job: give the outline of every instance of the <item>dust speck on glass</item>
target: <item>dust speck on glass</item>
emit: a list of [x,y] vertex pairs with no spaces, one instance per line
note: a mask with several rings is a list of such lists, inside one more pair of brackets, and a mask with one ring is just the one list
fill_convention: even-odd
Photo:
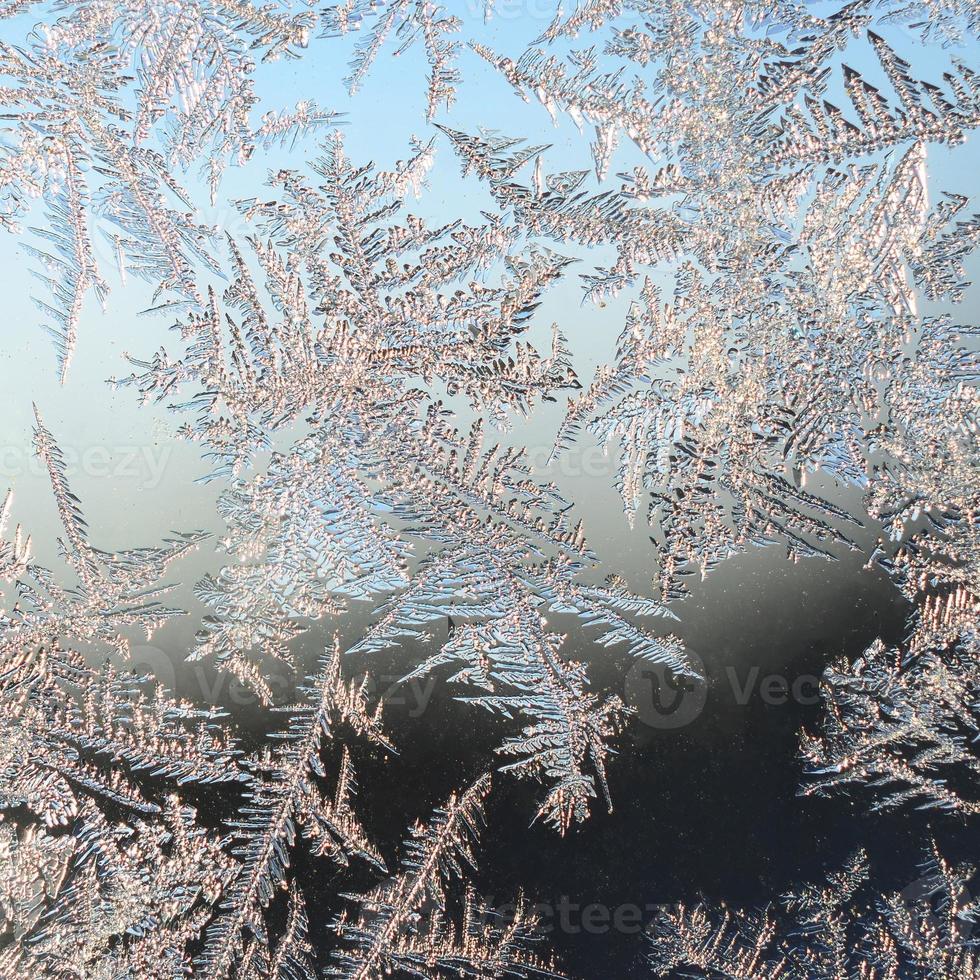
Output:
[[980,978],[980,492],[977,216],[980,8],[976,0],[446,0],[271,0],[4,0],[0,5],[0,255],[4,285],[0,483],[0,980],[237,980],[694,977],[754,980]]

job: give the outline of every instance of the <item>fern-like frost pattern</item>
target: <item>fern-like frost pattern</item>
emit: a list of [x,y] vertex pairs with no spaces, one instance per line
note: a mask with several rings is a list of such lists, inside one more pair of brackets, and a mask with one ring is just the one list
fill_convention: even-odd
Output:
[[[908,601],[907,629],[825,669],[817,718],[799,735],[800,799],[845,795],[872,813],[917,808],[971,825],[980,810],[978,724],[980,577],[977,328],[965,322],[980,225],[963,187],[935,187],[980,124],[979,7],[973,0],[855,0],[845,3],[584,0],[551,10],[514,50],[504,4],[350,0],[321,7],[287,0],[9,0],[0,6],[0,229],[15,235],[64,394],[130,294],[146,309],[113,382],[116,393],[174,421],[216,503],[211,530],[183,529],[154,544],[108,549],[86,519],[51,399],[39,392],[30,437],[60,527],[53,550],[18,525],[19,487],[5,491],[0,518],[0,977],[256,980],[574,976],[543,947],[532,896],[518,895],[509,918],[487,909],[474,884],[490,794],[506,794],[568,849],[612,813],[622,792],[615,756],[635,713],[594,666],[619,660],[695,681],[701,665],[682,639],[699,582],[745,551],[780,548],[789,560],[835,561],[857,552]],[[929,839],[914,899],[878,887],[869,855],[858,849],[842,868],[759,911],[734,909],[712,899],[666,907],[646,929],[643,967],[658,976],[899,979],[980,977],[971,869]],[[501,734],[428,816],[416,813],[403,844],[382,839],[357,774],[399,765],[399,740],[369,679],[394,659]],[[599,445],[627,528],[649,549],[645,583],[629,578],[560,474],[564,458]],[[391,60],[403,68],[418,133],[374,163],[348,133]],[[183,689],[176,675],[193,663],[253,694],[255,722]],[[138,666],[137,646],[186,621],[195,623],[169,683]],[[333,102],[276,100],[299,60],[326,77]],[[478,127],[484,85],[517,99],[507,132]],[[619,318],[596,367],[582,354],[583,328],[598,335]],[[434,182],[457,181],[466,214],[448,213]],[[528,441],[549,424],[550,464],[535,465]]]

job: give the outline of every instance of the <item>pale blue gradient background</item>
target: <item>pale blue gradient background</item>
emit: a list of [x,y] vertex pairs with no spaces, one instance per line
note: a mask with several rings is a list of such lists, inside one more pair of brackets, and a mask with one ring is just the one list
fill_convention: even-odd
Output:
[[[90,295],[67,385],[57,385],[54,351],[30,296],[45,297],[45,286],[30,276],[35,261],[20,248],[16,236],[0,235],[0,256],[5,280],[0,373],[5,409],[0,437],[0,491],[9,484],[15,491],[13,518],[34,534],[34,550],[42,564],[55,565],[57,523],[47,481],[31,454],[32,400],[69,457],[85,460],[72,468],[72,486],[82,501],[95,545],[108,549],[154,542],[174,529],[217,528],[213,505],[219,485],[194,483],[207,469],[196,447],[173,437],[178,421],[161,406],[139,406],[131,389],[114,390],[105,380],[130,373],[123,352],[146,358],[162,345],[176,352],[180,340],[167,329],[173,318],[139,316],[153,302],[150,287],[132,277],[120,285],[110,249],[97,230],[93,237],[111,291],[104,314]],[[410,137],[436,138],[436,161],[420,201],[409,198],[405,207],[435,223],[457,217],[478,223],[481,209],[495,209],[486,188],[475,176],[461,177],[459,162],[447,139],[425,123],[426,63],[420,44],[396,58],[397,38],[388,40],[358,94],[349,98],[342,81],[357,37],[314,39],[302,60],[259,65],[255,88],[263,98],[254,116],[311,98],[324,108],[346,113],[346,152],[358,164],[372,159],[384,170],[410,153]],[[464,45],[456,61],[463,78],[455,103],[437,121],[471,133],[482,127],[552,145],[545,158],[547,171],[587,169],[586,190],[599,190],[589,152],[590,128],[580,134],[566,115],[555,126],[539,102],[524,103],[499,73]],[[612,480],[614,459],[600,456],[585,437],[582,446],[550,471],[586,521],[586,530],[595,549],[638,590],[649,591],[655,556],[641,514],[635,531],[628,530]],[[580,378],[587,385],[597,365],[610,360],[634,289],[601,305],[583,304],[578,275],[611,262],[611,251],[544,242],[555,250],[581,259],[548,294],[536,314],[531,338],[546,347],[554,321],[568,338]],[[253,232],[227,201],[262,195],[265,172],[285,166],[300,169],[316,152],[317,137],[310,135],[288,150],[257,151],[246,166],[226,170],[216,208],[209,205],[206,187],[196,170],[182,176],[200,207],[200,219],[240,237]],[[543,0],[503,1],[485,25],[480,4],[463,1],[449,6],[464,22],[459,38],[475,37],[495,51],[515,58],[549,25],[558,4]],[[930,147],[929,166],[936,198],[941,188],[972,194],[979,160],[975,137],[965,148]],[[564,398],[542,407],[529,422],[517,420],[511,438],[528,446],[542,460],[564,411]],[[914,62],[918,76],[939,82],[950,52],[923,49],[914,36],[898,27],[887,31],[888,41]],[[889,93],[888,85],[863,43],[844,59]],[[15,43],[44,15],[40,7],[0,25],[0,36]],[[173,572],[185,582],[221,562],[206,544],[200,555]],[[615,185],[615,174],[639,161],[634,147],[624,138],[604,186]],[[953,314],[966,323],[977,319],[977,290]],[[40,207],[23,223],[25,228],[45,221]],[[592,39],[581,37],[555,51],[584,47]],[[816,14],[839,9],[842,4],[812,4]],[[761,558],[767,566],[781,561],[779,548]],[[844,496],[856,508],[856,493]]]
[[[801,707],[734,706],[722,680],[729,664],[796,677],[819,670],[832,658],[855,655],[879,632],[900,636],[905,612],[884,574],[862,568],[876,535],[868,526],[859,552],[842,552],[839,564],[813,560],[792,566],[777,547],[736,557],[710,576],[677,611],[684,621],[672,625],[705,663],[710,682],[707,707],[697,722],[681,732],[664,732],[634,721],[617,743],[620,753],[608,766],[616,813],[600,814],[565,841],[539,825],[527,828],[537,787],[499,776],[480,864],[490,870],[482,894],[512,895],[523,885],[531,901],[621,904],[721,898],[755,908],[842,858],[860,841],[893,865],[896,888],[907,885],[920,831],[899,821],[862,824],[853,800],[826,805],[795,800],[800,775],[795,757]],[[175,354],[180,339],[167,330],[173,317],[139,317],[152,301],[152,289],[131,277],[121,286],[110,251],[97,232],[94,238],[111,291],[104,315],[90,297],[67,385],[57,384],[55,352],[30,297],[46,295],[16,237],[0,233],[3,296],[0,383],[4,409],[0,431],[0,491],[14,487],[13,519],[32,533],[39,563],[60,570],[55,540],[60,530],[47,478],[32,459],[33,401],[70,460],[85,454],[83,464],[71,466],[71,485],[82,501],[93,545],[104,549],[153,544],[173,530],[221,530],[213,505],[222,484],[194,482],[208,471],[197,446],[174,438],[179,420],[162,406],[140,406],[132,389],[114,390],[105,380],[130,373],[122,353],[148,358],[162,345]],[[384,170],[408,155],[410,138],[437,135],[437,157],[422,198],[405,206],[435,223],[458,217],[478,223],[481,209],[495,210],[487,190],[473,175],[464,179],[449,141],[425,124],[426,59],[418,46],[393,59],[397,41],[389,39],[358,95],[349,99],[341,81],[357,37],[314,40],[302,61],[259,66],[255,87],[264,98],[255,115],[312,97],[321,107],[347,113],[346,149],[356,164],[373,160]],[[401,755],[397,762],[359,763],[362,809],[380,838],[394,844],[407,825],[488,764],[502,733],[471,706],[456,704],[441,677],[424,715],[391,701],[385,713]],[[550,145],[546,170],[588,170],[586,190],[598,190],[589,150],[591,131],[580,134],[566,116],[555,127],[540,103],[523,104],[503,77],[473,52],[463,48],[457,60],[463,79],[456,103],[437,120],[470,133],[482,126]],[[622,573],[633,589],[649,595],[657,557],[642,515],[630,531],[613,484],[614,460],[595,455],[588,440],[550,473],[585,521],[587,536],[607,572]],[[578,274],[611,262],[610,252],[545,242],[559,252],[583,259],[545,298],[534,319],[533,340],[546,347],[555,320],[568,339],[581,381],[587,385],[598,365],[611,360],[633,290],[600,306],[583,303]],[[202,609],[191,594],[191,584],[225,562],[211,539],[196,555],[171,567],[170,581],[181,583],[172,601],[191,614],[164,627],[138,656],[165,681],[179,675],[182,693],[238,707],[230,688],[177,667],[192,643]],[[484,27],[479,9],[449,0],[450,10],[466,21],[460,37],[477,37],[490,48],[515,59],[547,27],[558,4],[547,0],[498,0],[498,14]],[[643,976],[640,936],[551,936],[571,976]],[[247,166],[226,171],[220,199],[261,197],[266,170],[302,166],[316,152],[316,138],[306,138],[290,152],[258,150]],[[964,148],[929,147],[933,201],[942,188],[974,195],[980,162],[976,136]],[[591,644],[590,633],[562,620],[559,629],[573,629],[568,655],[589,661],[594,688],[626,697],[627,656]],[[564,397],[516,423],[511,436],[542,458],[564,413]],[[926,80],[940,81],[949,52],[924,52],[913,36],[896,27],[886,37]],[[210,208],[206,188],[195,172],[184,176],[205,220],[239,237],[252,232],[228,203]],[[312,658],[337,627],[346,646],[369,621],[371,609],[362,603],[351,614],[303,637],[301,653]],[[420,650],[410,645],[383,657],[357,660],[350,670],[370,669],[382,689],[418,661]],[[16,43],[43,12],[41,7],[0,25],[0,38]],[[965,323],[980,321],[977,286],[952,316]],[[847,61],[889,91],[864,45],[862,59],[848,53]],[[636,151],[625,140],[613,160],[612,175],[636,163]],[[322,925],[324,909],[308,894],[314,927]],[[858,492],[836,493],[859,512]],[[812,4],[818,14],[840,9],[844,3]],[[24,222],[25,229],[44,220],[40,207]],[[281,722],[264,713],[255,728]]]

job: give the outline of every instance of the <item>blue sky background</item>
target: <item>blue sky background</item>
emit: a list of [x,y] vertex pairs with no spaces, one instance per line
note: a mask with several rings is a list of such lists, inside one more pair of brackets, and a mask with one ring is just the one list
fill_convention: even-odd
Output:
[[[907,611],[884,573],[864,570],[865,552],[843,553],[838,564],[813,559],[792,566],[777,547],[733,557],[695,589],[675,627],[711,678],[708,711],[690,728],[674,734],[635,721],[617,743],[620,754],[609,767],[616,813],[596,815],[581,833],[563,841],[539,824],[526,828],[534,786],[501,777],[480,860],[493,871],[491,893],[510,896],[523,884],[531,901],[671,902],[705,895],[756,908],[842,859],[859,841],[895,866],[889,886],[904,887],[918,855],[919,825],[862,817],[852,798],[830,806],[798,800],[800,706],[735,705],[718,679],[730,668],[811,676],[839,656],[855,657],[877,635],[901,636]],[[152,289],[132,277],[120,285],[111,252],[97,232],[92,236],[111,291],[105,313],[89,297],[68,382],[58,386],[55,352],[31,298],[46,294],[18,237],[0,232],[0,269],[4,278],[0,352],[0,496],[8,485],[15,490],[14,519],[32,533],[39,563],[60,570],[55,540],[60,529],[48,479],[32,456],[33,401],[67,456],[72,487],[82,502],[94,546],[106,549],[154,544],[173,530],[220,529],[213,504],[223,484],[194,482],[208,470],[197,445],[174,438],[178,420],[163,407],[139,406],[132,389],[113,390],[106,379],[130,373],[123,352],[147,358],[162,345],[175,352],[180,340],[167,330],[172,317],[140,317],[152,301]],[[254,117],[312,97],[321,107],[346,113],[346,149],[352,160],[388,169],[410,152],[410,139],[436,133],[425,123],[426,63],[419,46],[394,59],[395,39],[389,40],[356,97],[348,97],[342,82],[357,37],[315,40],[302,60],[260,66],[254,81],[263,100]],[[385,711],[401,753],[398,763],[360,769],[362,808],[392,841],[492,756],[500,732],[440,687],[423,717],[390,703]],[[548,145],[546,170],[589,170],[585,190],[598,190],[589,149],[592,132],[579,133],[566,116],[555,127],[542,105],[522,102],[500,74],[466,48],[457,59],[463,79],[456,102],[438,121],[470,133],[483,126]],[[584,444],[550,473],[585,521],[587,537],[608,570],[623,574],[633,589],[650,594],[656,555],[642,515],[630,531],[613,484],[613,462]],[[612,356],[633,290],[601,305],[583,304],[578,274],[609,263],[609,255],[556,244],[555,250],[584,259],[545,298],[534,319],[533,339],[546,346],[555,321],[568,339],[583,384]],[[197,555],[172,566],[170,580],[183,583],[172,600],[191,614],[164,626],[133,659],[188,695],[226,704],[227,678],[194,688],[183,664],[203,610],[190,593],[194,581],[225,563],[211,539]],[[461,35],[515,58],[549,25],[557,4],[548,0],[497,0],[498,14],[485,26],[476,0],[445,0],[466,21]],[[494,210],[488,191],[474,176],[461,177],[458,158],[441,135],[423,199],[405,205],[434,224],[458,217],[477,223],[483,208]],[[640,937],[558,936],[555,947],[572,975],[603,977],[649,974],[624,972],[643,953]],[[301,166],[316,153],[316,138],[306,138],[293,152],[257,150],[247,166],[227,170],[219,190],[222,201],[260,196],[266,170]],[[595,645],[587,628],[570,624],[569,656],[589,662],[594,689],[630,698],[627,654]],[[980,159],[975,135],[964,147],[929,147],[932,200],[944,189],[975,196]],[[939,82],[952,53],[975,62],[977,50],[926,50],[902,27],[884,33],[920,77]],[[564,398],[516,426],[511,437],[542,458],[563,415]],[[203,180],[184,174],[203,220],[239,238],[251,231],[228,203],[211,207]],[[372,659],[357,659],[351,670],[370,669],[385,687],[417,663],[420,650],[408,645]],[[298,654],[318,655],[336,626],[353,643],[372,614],[363,604],[350,615],[303,636]],[[18,44],[50,8],[41,5],[0,24],[0,40]],[[888,88],[862,41],[845,58],[873,83]],[[980,322],[977,286],[952,316],[965,323]],[[613,161],[608,187],[637,157],[625,141]],[[314,925],[324,917],[312,892],[308,897]],[[40,207],[23,221],[25,229],[44,220]],[[844,3],[817,3],[815,13],[838,11]],[[862,541],[869,550],[876,534],[869,526]],[[980,278],[980,263],[972,259],[972,279]],[[859,494],[843,495],[858,510]],[[582,37],[559,51],[589,43]]]
[[[53,347],[30,296],[43,296],[45,287],[30,276],[34,263],[15,236],[0,234],[0,263],[5,275],[0,376],[6,410],[0,440],[0,492],[8,484],[15,489],[14,517],[34,533],[36,553],[45,565],[55,561],[56,516],[47,481],[31,455],[32,402],[36,402],[73,465],[73,483],[91,525],[93,542],[104,548],[153,543],[171,530],[215,526],[213,502],[219,486],[192,482],[207,470],[195,446],[174,439],[175,419],[161,407],[138,407],[132,390],[115,391],[105,380],[130,372],[122,355],[147,356],[162,345],[176,346],[167,328],[172,318],[138,316],[152,301],[150,288],[131,277],[121,286],[108,245],[97,231],[93,238],[111,291],[104,314],[90,295],[67,385],[57,385]],[[344,127],[347,153],[357,164],[373,160],[384,170],[410,153],[410,138],[437,136],[437,156],[422,198],[405,206],[435,223],[457,217],[479,222],[481,209],[493,206],[486,189],[475,176],[461,177],[459,163],[447,140],[425,123],[426,63],[421,45],[392,58],[399,41],[390,37],[359,92],[351,99],[342,84],[357,35],[336,39],[314,39],[302,60],[259,65],[254,81],[263,100],[254,113],[293,107],[299,99],[313,98],[321,107],[347,113]],[[463,79],[454,105],[437,120],[470,133],[484,127],[552,146],[546,156],[546,170],[589,170],[586,189],[598,190],[589,150],[591,130],[579,133],[566,115],[555,126],[540,103],[523,103],[503,77],[465,46],[457,58]],[[654,555],[641,519],[638,532],[628,532],[610,469],[587,445],[553,475],[582,510],[591,539],[646,592]],[[536,315],[533,337],[547,345],[552,322],[558,322],[572,347],[579,376],[587,385],[597,365],[611,359],[632,291],[603,305],[582,304],[578,274],[609,260],[607,254],[577,251],[584,262],[550,292]],[[316,137],[299,140],[294,151],[258,149],[246,166],[228,168],[221,183],[219,206],[211,207],[204,183],[193,172],[184,178],[201,207],[200,218],[239,236],[251,231],[227,200],[261,195],[265,171],[283,166],[298,168],[316,152]],[[549,25],[557,5],[547,0],[500,1],[496,15],[484,26],[480,4],[467,0],[450,6],[465,22],[460,38],[475,37],[494,50],[515,58]],[[974,193],[978,158],[975,139],[962,148],[931,147],[929,167],[934,188]],[[939,81],[951,53],[924,49],[909,31],[889,29],[887,40],[914,62],[918,76]],[[538,412],[512,436],[542,456],[565,408],[562,400]],[[0,38],[18,44],[46,8],[37,7],[0,25]],[[865,44],[858,44],[844,59],[889,91]],[[624,140],[605,186],[636,161],[636,150]],[[966,323],[978,319],[975,289],[957,313]],[[817,14],[840,8],[841,4],[812,4]],[[44,221],[39,208],[24,227]],[[563,244],[555,250],[574,255],[577,250]],[[558,51],[587,44],[582,37]]]

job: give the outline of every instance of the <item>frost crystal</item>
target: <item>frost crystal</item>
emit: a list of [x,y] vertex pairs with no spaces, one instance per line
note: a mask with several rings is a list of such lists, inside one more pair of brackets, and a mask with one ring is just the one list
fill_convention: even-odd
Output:
[[[33,444],[61,525],[56,568],[15,520],[22,497],[6,492],[0,512],[0,976],[113,978],[531,977],[560,969],[533,948],[536,918],[521,898],[509,922],[483,908],[471,879],[490,775],[459,791],[409,834],[399,863],[358,796],[355,774],[397,754],[366,681],[348,675],[406,657],[405,682],[430,676],[501,729],[494,754],[460,776],[500,768],[496,792],[521,792],[515,776],[535,784],[528,816],[570,837],[616,801],[615,747],[633,714],[593,666],[609,650],[688,678],[697,671],[680,638],[693,584],[748,548],[782,548],[793,561],[865,550],[913,609],[904,638],[837,661],[823,674],[821,718],[802,735],[802,795],[857,791],[873,811],[913,806],[976,818],[980,577],[977,328],[959,323],[980,226],[962,187],[941,188],[980,122],[975,1],[584,0],[533,27],[521,52],[504,5],[365,0],[328,4],[231,0],[12,0],[1,5],[0,229],[14,232],[40,285],[33,299],[55,344],[58,381],[72,388],[72,357],[104,327],[97,306],[128,319],[137,303],[173,325],[161,343],[134,329],[123,388],[175,417],[216,491],[215,536],[191,529],[151,546],[102,550],[71,487],[68,458],[36,409]],[[861,853],[832,878],[759,915],[680,906],[660,917],[651,933],[653,969],[735,977],[966,977],[978,975],[967,871],[946,863],[934,845],[924,894],[910,903],[875,887]],[[552,467],[593,439],[605,448],[627,523],[649,538],[651,594],[635,594],[566,489],[534,467],[530,442],[553,419]],[[249,720],[134,667],[134,645],[188,615],[171,602],[192,573],[196,634],[175,660],[236,680],[256,698]],[[357,122],[389,52],[427,77],[401,89],[419,131],[372,164],[335,127]],[[277,63],[304,58],[333,105],[274,97],[295,79]],[[479,128],[484,83],[521,99],[503,131]],[[602,362],[586,379],[582,322]],[[272,681],[284,669],[296,684],[287,698]],[[534,120],[559,126],[557,138],[542,138]]]
[[867,889],[868,869],[866,856],[859,851],[821,885],[807,885],[783,899],[789,919],[770,908],[760,913],[679,905],[664,912],[652,925],[650,962],[655,976],[667,977],[680,968],[683,976],[805,980],[834,980],[852,976],[883,978],[914,976],[927,978],[976,977],[980,964],[970,933],[977,909],[967,890],[974,869],[949,865],[933,846],[924,867],[918,895],[891,893],[878,896],[870,913],[862,907],[860,893]]

